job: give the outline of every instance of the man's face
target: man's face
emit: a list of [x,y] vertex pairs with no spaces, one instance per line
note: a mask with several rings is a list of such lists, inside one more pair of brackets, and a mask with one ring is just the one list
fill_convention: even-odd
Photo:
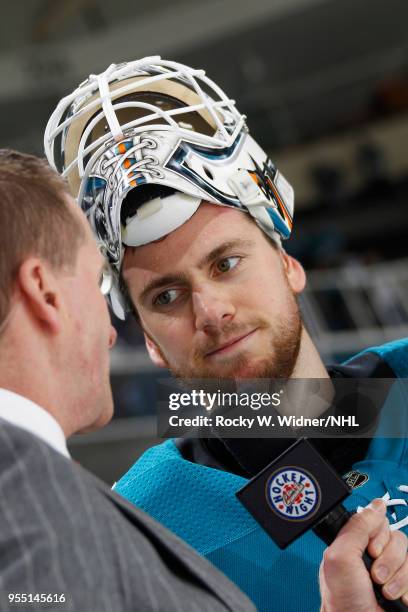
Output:
[[73,213],[77,215],[80,222],[84,229],[86,237],[84,242],[79,249],[74,270],[64,281],[64,295],[66,307],[65,313],[66,319],[65,325],[64,350],[68,347],[67,354],[67,374],[71,379],[71,387],[76,398],[73,417],[77,431],[84,431],[101,427],[111,420],[113,412],[113,403],[109,375],[109,350],[116,341],[116,333],[111,324],[107,305],[99,287],[104,261],[97,247],[85,217],[76,205],[72,203]]
[[123,275],[145,332],[148,350],[154,362],[158,365],[169,367],[175,375],[185,378],[232,378],[289,377],[293,370],[299,350],[302,326],[295,294],[302,290],[305,282],[303,269],[296,261],[274,248],[267,238],[246,213],[229,208],[203,203],[190,220],[160,241],[125,251]]

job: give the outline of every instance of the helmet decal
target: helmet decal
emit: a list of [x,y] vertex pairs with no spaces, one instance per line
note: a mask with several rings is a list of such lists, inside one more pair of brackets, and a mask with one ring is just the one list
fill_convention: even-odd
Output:
[[[277,185],[279,178],[279,173],[272,162],[268,157],[263,163],[262,169],[254,159],[250,156],[256,170],[247,170],[264,194],[267,199],[274,202],[276,207],[275,210],[268,210],[269,214],[273,214],[272,220],[278,223],[277,231],[281,233],[283,238],[288,238],[292,229],[293,215],[291,211],[285,203],[284,199],[280,193]],[[280,223],[278,220],[276,214],[279,214],[282,220]]]
[[243,207],[236,195],[231,192],[227,193],[219,189],[204,176],[197,173],[189,164],[187,160],[190,154],[194,153],[201,159],[214,161],[225,160],[229,159],[240,145],[244,134],[240,134],[231,146],[224,149],[207,148],[202,146],[195,145],[186,141],[182,141],[175,152],[165,165],[165,167],[171,170],[189,180],[203,190],[203,198],[207,198],[212,195],[212,201],[218,202],[227,205],[243,208]]

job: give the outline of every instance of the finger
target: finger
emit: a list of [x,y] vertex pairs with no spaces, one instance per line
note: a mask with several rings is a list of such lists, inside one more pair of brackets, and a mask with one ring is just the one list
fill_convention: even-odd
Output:
[[364,565],[362,558],[370,539],[379,535],[384,528],[385,514],[385,505],[380,499],[370,504],[371,508],[365,509],[362,513],[354,515],[340,531],[334,542],[325,550],[321,570],[321,578],[322,600],[328,611],[337,612],[354,609],[369,612],[380,612],[381,608],[379,607],[373,592],[371,578]]
[[[338,546],[342,546],[343,541],[347,543],[347,547],[351,547],[354,551],[363,554],[367,547],[370,540],[379,536],[383,533],[386,509],[384,502],[380,499],[376,499],[365,509],[360,513],[353,515],[344,527],[340,531],[336,539]],[[384,539],[384,534],[380,536]]]
[[382,522],[376,535],[373,536],[369,541],[367,549],[369,554],[373,559],[377,559],[381,554],[389,542],[391,537],[391,531],[390,531],[388,519],[384,516]]
[[324,567],[324,560],[322,560],[319,567],[319,582],[321,601],[321,607],[320,612],[327,612],[327,608],[328,600],[330,596],[330,593],[327,587],[325,576]]
[[390,583],[394,576],[405,564],[407,557],[407,538],[401,531],[396,531],[391,533],[389,541],[384,548],[382,553],[374,562],[371,569],[371,575],[374,581],[379,584]]
[[[334,573],[331,566],[334,556],[326,554],[323,558],[319,570],[319,581],[321,597],[321,607],[320,612],[343,612],[346,610],[352,610],[362,612],[384,612],[383,608],[378,605],[372,587],[372,583],[368,573],[360,560],[361,567],[355,569],[350,577],[347,577],[344,572],[344,566],[340,572],[339,567],[336,563]],[[347,565],[350,560],[350,558],[343,559]]]
[[402,597],[405,604],[408,604],[408,560],[404,564],[384,586],[382,590],[384,595],[388,599],[397,599]]

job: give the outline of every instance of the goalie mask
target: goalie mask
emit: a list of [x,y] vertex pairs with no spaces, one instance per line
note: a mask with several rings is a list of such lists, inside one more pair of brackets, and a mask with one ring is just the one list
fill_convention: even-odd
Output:
[[233,207],[251,214],[258,225],[276,242],[289,237],[291,232],[294,201],[293,189],[249,134],[244,117],[238,112],[233,101],[201,71],[177,63],[153,57],[110,67],[100,75],[92,75],[70,95],[61,100],[47,124],[44,141],[46,155],[50,164],[67,179],[71,192],[87,216],[102,251],[109,263],[113,278],[110,299],[115,314],[123,319],[126,312],[126,303],[120,291],[119,275],[125,246],[139,246],[161,238],[176,229],[190,218],[203,200],[220,205]]

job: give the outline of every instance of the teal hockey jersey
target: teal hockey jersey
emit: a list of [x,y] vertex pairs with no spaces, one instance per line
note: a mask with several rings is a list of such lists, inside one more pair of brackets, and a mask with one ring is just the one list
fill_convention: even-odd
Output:
[[[186,460],[173,440],[169,440],[148,450],[121,479],[115,486],[115,490],[158,520],[188,543],[234,581],[252,600],[260,611],[310,612],[319,610],[320,602],[318,583],[318,571],[325,546],[312,532],[308,532],[282,552],[236,499],[235,494],[247,481],[243,476]],[[383,497],[387,500],[390,521],[393,526],[408,533],[408,471],[408,454],[406,438],[384,438],[390,414],[381,418],[376,437],[371,442],[365,457],[350,466],[360,484],[344,503],[350,511],[365,506],[375,497]],[[389,367],[397,378],[390,392],[393,425],[398,422],[402,431],[408,431],[408,399],[405,395],[405,387],[398,384],[398,378],[408,377],[408,338],[365,351],[348,362],[348,367],[357,364],[368,354]]]

